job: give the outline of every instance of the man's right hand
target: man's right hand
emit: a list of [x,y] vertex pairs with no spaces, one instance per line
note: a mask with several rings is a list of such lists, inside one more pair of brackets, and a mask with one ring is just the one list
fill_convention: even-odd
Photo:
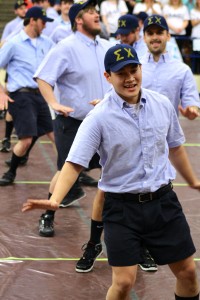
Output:
[[75,110],[70,107],[65,106],[58,103],[53,103],[52,105],[51,103],[51,108],[55,111],[65,116],[66,118],[69,114],[69,113],[74,111]]
[[36,209],[52,210],[54,211],[58,209],[59,208],[59,204],[55,202],[51,202],[50,200],[43,199],[37,200],[39,199],[27,199],[27,201],[23,204],[22,208],[22,212],[24,212]]

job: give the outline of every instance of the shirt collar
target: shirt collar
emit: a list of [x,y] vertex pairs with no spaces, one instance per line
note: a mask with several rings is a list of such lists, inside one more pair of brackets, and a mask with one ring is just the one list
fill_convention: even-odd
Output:
[[30,39],[29,40],[31,39],[26,33],[24,30],[25,29],[21,30],[20,34],[23,41]]
[[98,43],[98,38],[94,40],[88,37],[84,34],[80,33],[82,32],[76,31],[75,34],[78,38],[82,40],[85,44],[89,46],[93,45],[97,45]]
[[[165,63],[169,61],[170,59],[169,53],[168,52],[164,52],[166,53],[163,53],[160,57],[158,62],[163,62]],[[149,52],[148,51],[146,58],[146,62],[154,62],[153,55]]]
[[[128,106],[128,103],[119,96],[114,89],[113,87],[112,90],[112,96],[115,102],[119,105],[122,110],[123,108]],[[141,90],[140,105],[142,105],[143,106],[146,101],[144,93],[142,87]]]

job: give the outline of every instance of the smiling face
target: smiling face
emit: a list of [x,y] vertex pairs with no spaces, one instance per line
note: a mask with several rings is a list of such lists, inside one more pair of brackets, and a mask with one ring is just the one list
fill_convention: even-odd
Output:
[[128,103],[133,104],[137,103],[139,101],[140,93],[142,78],[141,65],[133,64],[129,64],[116,72],[109,72],[111,73],[105,72],[104,74],[108,82],[112,84],[117,94]]
[[149,50],[153,55],[154,56],[159,56],[166,51],[166,45],[170,38],[170,35],[168,31],[163,29],[159,26],[155,25],[151,25],[145,30],[144,35],[144,40],[146,43]]

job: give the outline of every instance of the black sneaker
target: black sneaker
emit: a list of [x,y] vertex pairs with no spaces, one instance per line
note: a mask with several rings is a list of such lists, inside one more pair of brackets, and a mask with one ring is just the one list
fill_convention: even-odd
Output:
[[13,183],[16,175],[9,171],[5,173],[4,173],[2,177],[1,179],[0,177],[0,186],[5,186],[9,185]]
[[76,272],[84,273],[89,272],[92,270],[96,259],[103,253],[102,246],[102,244],[96,244],[96,245],[89,242],[88,243],[83,245],[82,248],[83,252],[84,251],[83,255],[77,263],[75,268]]
[[[19,165],[20,166],[25,166],[27,164],[28,160],[28,156],[25,156],[21,157],[21,159]],[[11,158],[6,160],[5,159],[5,164],[10,167],[11,165]]]
[[80,182],[81,184],[86,186],[97,187],[98,185],[98,181],[88,175],[84,172],[81,172],[81,173],[78,180],[79,180],[79,184]]
[[0,152],[10,152],[11,150],[11,144],[9,139],[8,138],[4,138],[2,141],[2,145],[0,149]]
[[46,214],[42,214],[39,221],[39,235],[45,237],[52,237],[54,234],[54,216],[53,216]]
[[82,188],[81,187],[78,187],[74,188],[70,191],[69,192],[67,195],[60,204],[59,206],[60,208],[64,208],[69,206],[73,204],[77,201],[85,197],[86,195]]
[[141,264],[139,264],[140,268],[144,271],[149,272],[156,272],[158,269],[157,265],[155,264],[154,260],[147,249],[144,249],[144,262]]

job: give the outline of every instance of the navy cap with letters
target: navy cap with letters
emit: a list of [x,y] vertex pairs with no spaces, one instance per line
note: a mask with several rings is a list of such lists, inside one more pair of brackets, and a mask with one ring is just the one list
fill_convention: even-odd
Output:
[[109,71],[113,72],[117,72],[118,71],[125,66],[129,64],[141,64],[139,61],[137,54],[133,47],[129,45],[125,44],[118,44],[114,46],[110,48],[109,48],[105,55],[104,63],[105,69],[108,73]]
[[69,11],[69,17],[71,24],[72,28],[74,25],[75,19],[78,13],[83,9],[89,5],[94,5],[94,7],[97,3],[97,0],[89,0],[87,1],[81,1],[74,3],[71,7]]
[[23,0],[18,0],[14,5],[14,9],[17,9],[24,5],[27,6],[27,3]]
[[115,34],[116,35],[120,34],[124,34],[124,35],[128,34],[133,30],[137,28],[139,26],[138,19],[137,17],[129,14],[121,16],[118,20],[118,28]]
[[144,22],[144,26],[143,31],[145,31],[148,27],[152,25],[156,25],[160,27],[165,30],[169,31],[169,30],[166,20],[163,16],[154,14],[155,15],[152,15],[146,18]]
[[34,18],[43,20],[45,22],[52,22],[55,20],[47,17],[45,9],[42,8],[38,6],[34,6],[29,9],[28,10],[26,13],[25,18]]

